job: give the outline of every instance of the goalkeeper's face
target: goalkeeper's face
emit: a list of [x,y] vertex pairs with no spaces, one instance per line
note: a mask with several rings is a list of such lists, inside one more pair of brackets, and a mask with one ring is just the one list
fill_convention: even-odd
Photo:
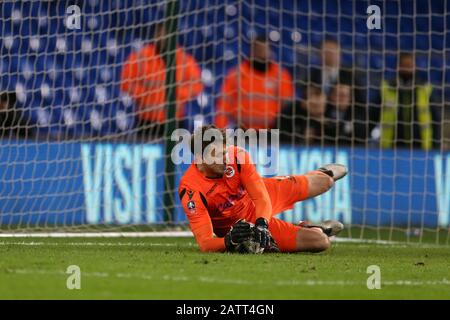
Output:
[[203,156],[203,164],[209,173],[215,176],[222,176],[225,172],[227,161],[227,150],[225,144],[211,144],[209,149],[205,149]]

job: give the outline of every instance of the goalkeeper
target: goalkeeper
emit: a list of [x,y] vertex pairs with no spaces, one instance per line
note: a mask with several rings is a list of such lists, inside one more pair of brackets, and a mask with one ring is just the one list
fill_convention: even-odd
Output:
[[[264,178],[259,175],[247,152],[235,146],[224,147],[225,137],[222,130],[220,141],[204,142],[203,137],[206,130],[219,130],[213,126],[204,126],[196,130],[191,138],[191,149],[194,153],[194,141],[201,139],[201,154],[194,154],[194,161],[180,180],[179,194],[183,208],[189,220],[190,227],[202,252],[254,252],[255,248],[262,249],[266,252],[319,252],[330,248],[329,237],[338,233],[344,226],[338,221],[327,221],[313,226],[303,222],[296,225],[276,218],[275,215],[291,208],[296,202],[317,196],[329,190],[337,180],[346,175],[347,171],[345,167],[337,164],[330,164],[304,175],[293,175],[280,177]],[[215,151],[222,150],[221,154],[210,154],[208,159],[203,159],[204,150],[212,143],[222,144],[223,148],[216,148]]]

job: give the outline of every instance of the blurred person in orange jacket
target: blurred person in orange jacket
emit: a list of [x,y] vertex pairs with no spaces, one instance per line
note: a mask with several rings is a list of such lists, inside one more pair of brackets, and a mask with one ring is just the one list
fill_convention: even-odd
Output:
[[[137,113],[138,119],[138,132],[142,135],[153,137],[160,137],[164,132],[164,123],[166,119],[166,99],[165,95],[166,85],[166,69],[163,55],[167,46],[167,34],[163,23],[157,23],[153,34],[154,42],[146,45],[138,51],[132,52],[125,63],[122,72],[121,90],[129,94],[135,101],[138,109]],[[176,93],[176,116],[179,121],[184,115],[184,106],[186,102],[199,95],[203,89],[201,81],[201,70],[195,59],[182,48],[177,45],[176,52]]]
[[267,129],[277,127],[276,121],[278,114],[285,102],[293,101],[294,97],[294,86],[291,75],[277,63],[271,60],[271,55],[270,44],[266,36],[261,35],[252,41],[251,46],[250,59],[244,61],[234,69],[225,77],[220,98],[217,105],[217,111],[215,119],[215,124],[220,128],[226,128],[235,124],[236,127],[259,129]]

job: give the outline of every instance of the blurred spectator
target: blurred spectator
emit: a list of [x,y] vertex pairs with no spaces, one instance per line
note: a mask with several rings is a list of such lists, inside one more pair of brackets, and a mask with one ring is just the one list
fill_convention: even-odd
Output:
[[340,47],[337,41],[331,38],[327,38],[322,43],[320,49],[320,64],[317,66],[312,66],[310,70],[307,70],[307,74],[302,75],[306,85],[313,83],[321,86],[322,91],[327,97],[336,83],[341,82],[352,83],[350,68],[345,68],[341,66],[341,54]]
[[13,92],[4,92],[0,94],[0,137],[4,139],[7,138],[15,138],[20,137],[24,138],[29,137],[31,132],[29,127],[23,118],[22,113],[16,107],[16,94]]
[[326,112],[325,111],[326,125],[324,135],[325,143],[343,145],[364,143],[366,139],[366,132],[367,122],[365,118],[366,114],[366,106],[354,103],[353,91],[351,85],[344,81],[342,81],[335,84],[331,89],[329,94]]
[[[322,43],[320,49],[320,63],[303,72],[300,76],[300,92],[303,87],[313,85],[320,86],[322,91],[327,96],[327,109],[326,116],[328,120],[326,124],[331,126],[324,133],[325,143],[365,143],[369,134],[368,122],[369,124],[366,100],[366,87],[363,81],[362,73],[358,73],[354,71],[352,66],[343,66],[341,62],[341,49],[339,43],[335,40],[331,38],[327,38]],[[342,102],[335,101],[339,96],[343,99]],[[335,104],[339,102],[339,107]]]
[[417,74],[415,66],[415,56],[411,53],[401,53],[399,57],[399,66],[396,78],[386,80],[382,82],[379,94],[375,101],[376,105],[371,111],[371,116],[378,121],[379,125],[372,130],[372,138],[379,140],[382,148],[391,148],[395,146],[412,147],[417,147],[424,150],[428,150],[434,147],[438,148],[440,144],[440,110],[439,96],[434,91],[431,85],[425,81]]
[[[160,23],[155,26],[155,30],[153,35],[154,43],[148,44],[138,51],[131,53],[124,65],[122,72],[122,78],[121,89],[134,98],[138,108],[138,131],[142,136],[159,137],[164,133],[164,126],[166,110],[165,104],[166,102],[165,94],[166,86],[166,72],[165,63],[163,57],[167,44],[167,35],[163,23]],[[203,89],[201,81],[201,69],[193,57],[189,54],[185,52],[183,48],[177,46],[176,53],[176,91],[177,108],[176,113],[178,121],[184,116],[184,106],[186,102],[199,95]]]
[[327,122],[327,129],[325,133],[325,137],[326,143],[331,144],[337,143],[339,144],[347,144],[351,142],[353,132],[352,113],[352,94],[350,85],[343,83],[337,83],[330,91],[325,115]]
[[296,102],[293,107],[286,106],[282,111],[279,119],[280,135],[280,141],[284,143],[295,144],[316,144],[322,142],[325,128],[326,95],[322,91],[321,87],[313,84],[304,89],[302,92],[302,99]]
[[268,40],[265,36],[258,36],[251,44],[250,59],[244,61],[226,76],[222,88],[221,97],[218,102],[215,123],[220,128],[234,127],[261,129],[264,128],[274,128],[276,125],[276,120],[284,102],[292,102],[294,95],[294,86],[291,75],[278,64],[272,60],[271,55],[270,44]]

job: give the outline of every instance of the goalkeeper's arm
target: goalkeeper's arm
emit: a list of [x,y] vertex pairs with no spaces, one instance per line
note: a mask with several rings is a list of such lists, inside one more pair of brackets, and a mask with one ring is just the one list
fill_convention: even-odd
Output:
[[193,227],[191,222],[191,229],[202,252],[224,252],[222,251],[234,252],[239,244],[243,242],[252,238],[254,233],[250,224],[242,220],[240,220],[232,226],[230,230],[224,238],[215,238],[213,235],[213,231],[211,223],[198,227]]
[[206,225],[194,228],[193,229],[191,223],[191,229],[193,233],[201,251],[204,252],[222,252],[226,251],[226,247],[225,243],[224,238],[218,238],[214,237],[212,227],[211,225]]
[[[190,191],[182,193],[181,200],[182,206],[189,220],[191,230],[193,233],[201,251],[204,252],[215,252],[234,251],[237,244],[251,237],[252,231],[250,225],[237,222],[225,238],[220,238],[214,237],[213,228],[211,220],[208,211],[203,202],[198,191],[188,190]],[[186,195],[188,192],[189,196]]]

